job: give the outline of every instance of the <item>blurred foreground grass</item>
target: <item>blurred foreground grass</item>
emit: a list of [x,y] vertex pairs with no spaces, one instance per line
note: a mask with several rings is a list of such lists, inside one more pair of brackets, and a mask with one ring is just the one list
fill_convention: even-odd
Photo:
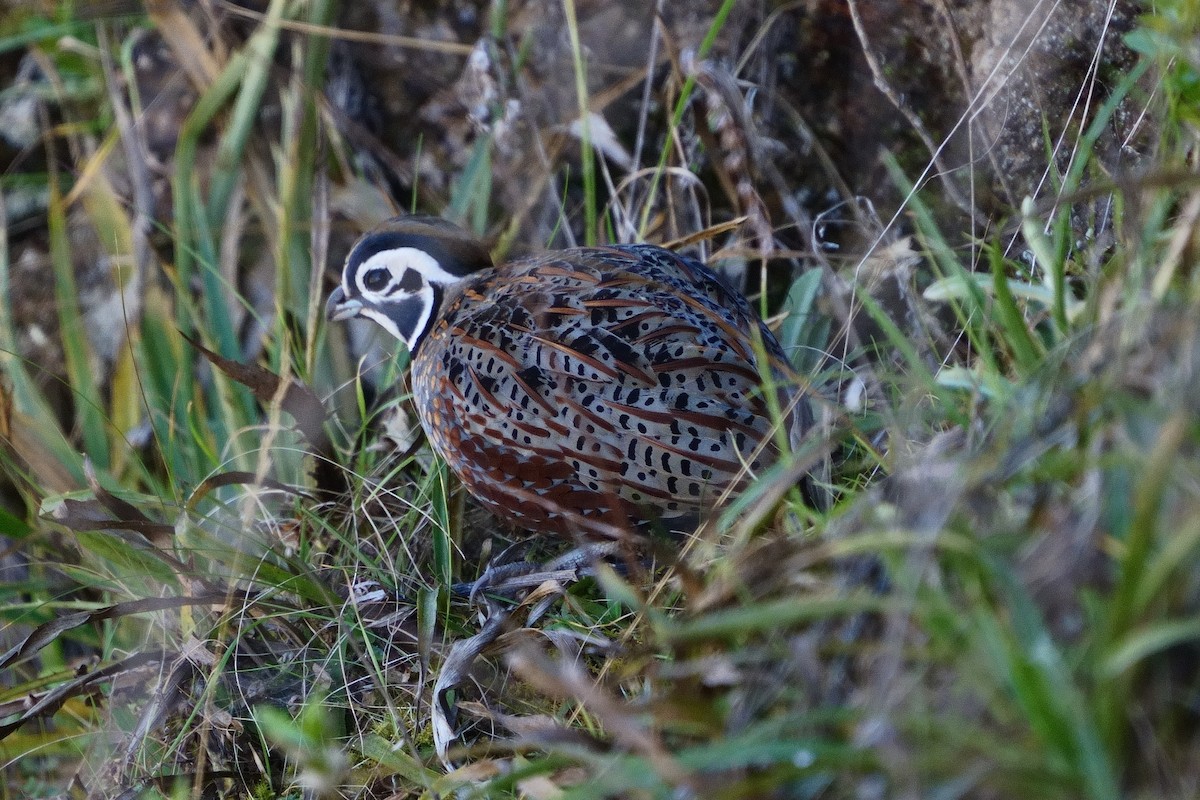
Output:
[[[815,252],[784,292],[780,337],[806,366],[845,364],[825,374],[838,501],[825,515],[791,505],[789,464],[761,477],[737,516],[649,568],[534,589],[484,643],[479,615],[449,592],[461,573],[471,578],[491,548],[492,523],[471,523],[443,468],[406,442],[394,360],[360,380],[350,337],[319,323],[337,218],[356,230],[391,212],[387,190],[368,180],[324,94],[330,40],[287,31],[333,24],[334,4],[270,2],[235,38],[217,39],[171,2],[96,23],[71,14],[13,16],[0,52],[36,45],[42,130],[50,145],[44,174],[5,175],[0,257],[3,472],[0,693],[0,796],[291,796],[404,797],[1193,797],[1200,789],[1200,575],[1195,566],[1200,537],[1200,297],[1195,269],[1200,196],[1194,174],[1197,11],[1186,1],[1164,3],[1129,39],[1142,58],[1078,137],[1071,169],[1057,175],[1056,202],[1027,203],[977,238],[944,228],[934,185],[912,186],[900,159],[886,162],[905,200],[903,229],[879,226],[851,288]],[[585,238],[676,212],[665,192],[623,207],[604,194],[603,125],[589,117],[575,141],[584,169],[553,163],[542,181],[563,186],[563,219]],[[8,245],[22,224],[13,208],[28,193],[43,196],[46,250],[62,371],[20,356],[21,267]],[[135,74],[147,30],[164,42],[194,89],[166,164],[149,153]],[[446,208],[508,245],[514,226],[494,214],[492,134],[480,135],[452,178]],[[1107,176],[1092,146],[1122,102],[1144,109],[1154,152],[1139,176]],[[697,82],[688,75],[649,123],[663,154],[655,176],[686,168],[671,151]],[[115,346],[84,303],[77,255],[90,242],[111,283]],[[910,273],[909,316],[896,314],[865,277]],[[837,290],[852,315],[869,323],[874,339],[838,336]],[[574,84],[584,93],[586,61],[573,32]],[[455,730],[447,759],[434,752],[438,725]],[[737,3],[715,12],[700,59]],[[494,4],[490,27],[504,34],[504,4]],[[464,663],[462,646],[476,640],[483,653]]]

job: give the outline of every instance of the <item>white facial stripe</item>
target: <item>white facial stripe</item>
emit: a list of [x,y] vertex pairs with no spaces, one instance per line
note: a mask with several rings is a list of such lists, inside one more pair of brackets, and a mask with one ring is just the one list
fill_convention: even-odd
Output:
[[405,342],[405,340],[393,321],[389,317],[372,307],[365,306],[360,313],[360,316],[372,320],[380,326],[395,338]]
[[420,319],[414,329],[411,339],[406,339],[405,343],[411,353],[414,347],[415,341],[423,336],[430,321],[431,315],[433,311],[432,292],[429,292],[430,296],[424,305]]
[[424,301],[421,305],[421,311],[410,333],[406,333],[398,328],[395,321],[379,308],[370,306],[365,306],[359,315],[372,320],[382,327],[391,335],[406,344],[411,353],[416,341],[424,335],[426,327],[430,321],[433,310],[432,297],[432,291],[427,288],[421,293]]
[[360,264],[356,272],[360,292],[369,292],[361,283],[371,270],[381,268],[388,270],[392,277],[392,282],[400,280],[406,269],[414,269],[423,276],[427,282],[445,285],[457,282],[459,278],[445,271],[440,265],[438,261],[425,251],[410,247],[404,247],[377,252]]

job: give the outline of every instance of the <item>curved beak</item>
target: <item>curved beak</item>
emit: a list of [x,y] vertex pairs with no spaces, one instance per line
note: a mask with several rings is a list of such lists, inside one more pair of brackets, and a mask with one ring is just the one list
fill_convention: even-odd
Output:
[[361,301],[347,298],[342,287],[338,286],[331,294],[326,304],[326,317],[328,321],[341,321],[355,317],[361,312],[363,305]]

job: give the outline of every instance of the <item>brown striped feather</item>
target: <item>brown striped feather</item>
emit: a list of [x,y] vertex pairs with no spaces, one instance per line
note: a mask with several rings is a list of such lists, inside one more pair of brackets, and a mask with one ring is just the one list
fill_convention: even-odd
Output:
[[[775,457],[771,426],[761,394],[751,331],[755,326],[768,352],[777,383],[786,384],[789,374],[783,352],[743,299],[725,290],[711,274],[668,252],[651,248],[607,248],[556,253],[524,259],[470,276],[445,304],[441,316],[414,358],[414,392],[432,442],[471,493],[497,513],[536,530],[591,533],[644,524],[654,517],[703,516],[723,490],[744,480],[746,465],[759,470]],[[804,425],[804,400],[792,423]]]

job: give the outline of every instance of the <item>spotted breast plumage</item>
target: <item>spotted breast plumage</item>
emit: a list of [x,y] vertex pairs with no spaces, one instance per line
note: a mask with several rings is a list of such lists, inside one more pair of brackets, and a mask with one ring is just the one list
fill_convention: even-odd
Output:
[[[412,355],[412,391],[421,421],[432,445],[472,495],[493,512],[529,530],[593,536],[656,525],[677,531],[691,528],[750,476],[777,459],[783,442],[797,443],[812,425],[811,410],[779,344],[743,298],[699,262],[652,245],[622,245],[554,251],[493,266],[485,247],[459,228],[431,217],[402,217],[362,237],[352,250],[328,306],[328,318],[370,317],[407,345]],[[768,402],[761,375],[769,370],[776,403]]]

